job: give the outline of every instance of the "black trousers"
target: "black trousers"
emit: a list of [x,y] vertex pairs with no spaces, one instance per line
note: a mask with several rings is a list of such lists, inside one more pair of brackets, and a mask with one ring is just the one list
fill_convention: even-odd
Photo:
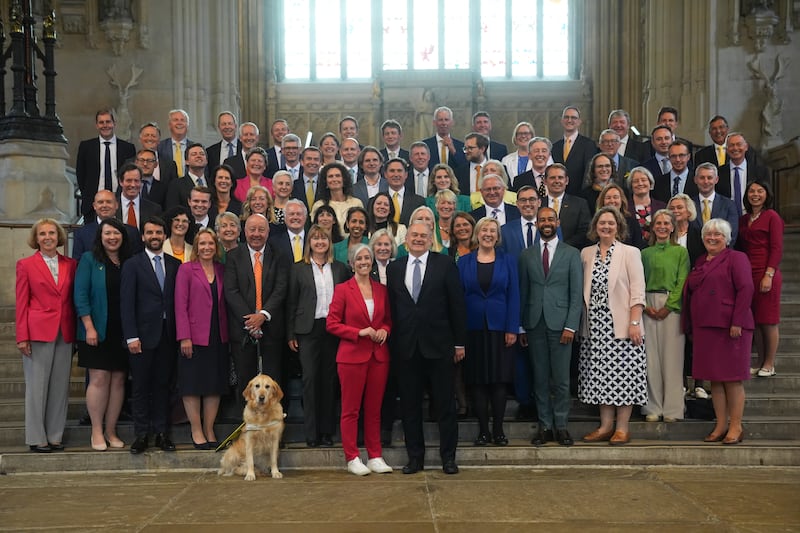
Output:
[[[238,381],[236,389],[237,397],[244,407],[244,399],[242,394],[250,380],[258,374],[257,348],[255,343],[248,341],[244,343],[239,340],[232,340],[231,344],[234,363]],[[262,372],[273,378],[283,388],[286,384],[281,382],[281,372],[283,355],[281,342],[265,334],[259,341],[262,364]]]
[[143,437],[150,433],[168,433],[170,425],[170,415],[169,390],[172,383],[178,356],[177,345],[174,338],[167,334],[167,329],[165,325],[162,329],[162,336],[157,346],[152,349],[143,349],[141,354],[129,354],[129,359],[132,388],[132,415],[134,423],[134,429],[136,437]]
[[338,382],[336,355],[338,349],[339,339],[326,331],[326,319],[315,319],[311,333],[303,335],[296,335],[299,346],[299,356],[302,368],[304,426],[306,439],[315,440],[322,434],[334,434],[336,425],[336,394]]

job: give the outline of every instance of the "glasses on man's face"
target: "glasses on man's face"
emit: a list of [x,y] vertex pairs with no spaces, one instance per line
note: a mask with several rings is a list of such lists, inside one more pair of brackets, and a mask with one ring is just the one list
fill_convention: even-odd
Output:
[[476,146],[471,146],[465,145],[463,148],[463,152],[466,153],[470,152],[471,150],[475,150],[479,148]]

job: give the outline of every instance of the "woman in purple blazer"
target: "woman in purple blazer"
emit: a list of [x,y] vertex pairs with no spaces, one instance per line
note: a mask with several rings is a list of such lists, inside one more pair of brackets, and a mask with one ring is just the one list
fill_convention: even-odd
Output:
[[702,237],[707,253],[698,258],[686,281],[682,319],[685,333],[693,336],[693,361],[692,374],[695,378],[712,380],[712,400],[716,418],[715,429],[703,440],[727,444],[737,444],[743,440],[742,418],[745,400],[743,381],[750,378],[750,362],[754,324],[751,305],[754,288],[750,264],[746,254],[728,248],[732,232],[730,224],[722,219],[711,219],[703,226]]
[[181,354],[178,366],[178,386],[191,427],[193,444],[196,449],[214,449],[218,445],[214,430],[214,423],[219,407],[220,397],[227,387],[228,365],[228,334],[227,315],[223,287],[224,268],[220,262],[221,252],[214,230],[203,228],[195,237],[190,261],[182,264],[177,273],[175,293],[176,332]]

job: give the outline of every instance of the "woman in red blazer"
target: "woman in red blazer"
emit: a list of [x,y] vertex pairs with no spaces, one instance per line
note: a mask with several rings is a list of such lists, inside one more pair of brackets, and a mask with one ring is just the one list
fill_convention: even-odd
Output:
[[76,317],[73,304],[73,288],[77,262],[59,253],[57,248],[66,244],[66,232],[54,219],[43,218],[33,224],[27,244],[38,252],[16,263],[16,344],[23,356],[23,368],[26,382],[25,421],[26,442],[32,451],[45,453],[55,450],[63,450],[62,440],[67,412],[72,346],[76,336]]
[[196,449],[213,449],[217,447],[214,426],[219,407],[221,394],[226,391],[229,365],[227,313],[223,286],[224,268],[221,263],[221,250],[215,232],[207,227],[199,231],[195,237],[190,260],[180,266],[177,274],[175,292],[175,310],[177,339],[180,343],[181,356],[178,364],[178,387],[191,427],[193,444]]
[[[370,278],[374,257],[369,245],[359,244],[353,250],[353,267],[356,275],[349,280],[336,286],[327,319],[327,328],[330,333],[340,338],[337,359],[342,401],[340,425],[342,442],[349,472],[358,475],[366,475],[371,472],[388,473],[392,471],[382,458],[382,450],[380,438],[380,412],[389,369],[389,351],[386,341],[391,328],[388,293],[384,286]],[[364,439],[369,459],[366,466],[361,462],[357,445],[357,423],[363,397],[364,413]]]

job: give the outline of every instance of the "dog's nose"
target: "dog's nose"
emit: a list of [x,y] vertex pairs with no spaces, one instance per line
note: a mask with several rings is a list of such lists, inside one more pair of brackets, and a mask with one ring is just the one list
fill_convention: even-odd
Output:
[[259,402],[262,403],[265,401],[266,397],[262,395],[258,397]]

